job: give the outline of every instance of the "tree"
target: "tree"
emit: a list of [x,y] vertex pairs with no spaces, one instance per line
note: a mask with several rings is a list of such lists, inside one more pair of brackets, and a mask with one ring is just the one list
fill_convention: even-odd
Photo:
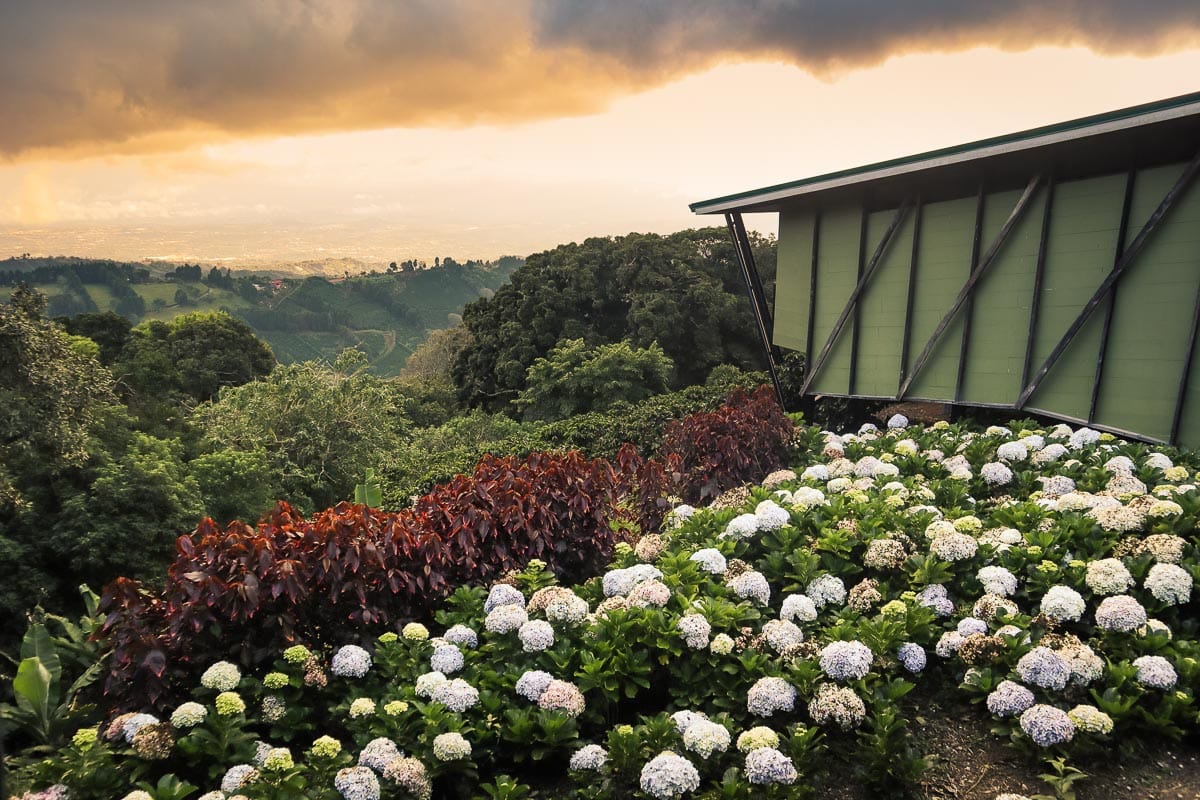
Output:
[[58,510],[61,489],[92,460],[93,438],[103,426],[116,401],[111,374],[82,348],[74,348],[70,336],[45,318],[46,297],[21,285],[0,308],[0,576],[0,637],[13,635],[20,626],[22,611],[36,602],[61,595],[58,590],[64,571],[46,551],[46,527]]
[[627,341],[588,348],[583,339],[572,339],[564,342],[552,350],[547,358],[539,358],[528,368],[524,390],[519,395],[515,403],[527,419],[556,420],[591,411],[602,411],[620,402],[634,403],[666,390],[674,365],[655,342],[647,348],[635,348]]
[[128,339],[133,325],[126,317],[111,311],[100,313],[88,313],[55,320],[70,334],[89,337],[99,345],[99,361],[107,366],[112,364],[120,354]]
[[7,303],[0,306],[0,464],[14,472],[32,464],[59,469],[81,465],[87,460],[89,435],[105,406],[115,401],[111,375],[95,359],[73,348],[68,334],[42,316],[47,303],[43,295],[21,286],[15,290]]
[[257,338],[249,326],[223,312],[197,312],[176,317],[169,322],[152,320],[133,328],[120,358],[112,367],[124,391],[129,405],[143,421],[146,429],[160,433],[177,428],[182,421],[180,411],[215,397],[221,387],[239,385],[268,374],[276,362],[268,345]]
[[367,357],[358,350],[345,350],[332,367],[319,361],[277,366],[266,379],[223,389],[215,400],[197,407],[193,419],[203,433],[204,444],[212,451],[224,448],[244,452],[265,451],[273,474],[279,475],[284,498],[309,510],[330,506],[352,495],[353,488],[368,467],[381,471],[388,458],[401,444],[401,433],[408,425],[398,410],[396,390],[389,381],[367,373]]
[[[665,235],[633,234],[616,238],[595,238],[531,256],[491,298],[471,302],[463,312],[464,323],[474,340],[459,353],[452,373],[461,398],[470,406],[505,411],[524,388],[528,368],[564,340],[582,339],[589,347],[628,339],[633,347],[645,348],[655,341],[676,366],[673,387],[702,383],[713,366],[727,362],[749,369],[762,367],[758,341],[733,247],[724,228],[708,228]],[[753,235],[752,248],[769,300],[774,292],[775,240]]]
[[199,402],[213,398],[222,386],[240,385],[270,373],[277,362],[268,344],[257,338],[249,325],[223,312],[204,312],[184,315],[172,320],[167,338],[167,347],[180,375],[181,389]]
[[176,538],[194,528],[204,511],[199,484],[187,471],[182,461],[183,445],[177,440],[166,440],[138,433],[124,454],[100,468],[89,490],[69,496],[54,531],[54,552],[78,575],[87,575],[90,581],[103,584],[119,576],[150,578],[160,572],[173,551]]
[[252,522],[271,509],[276,499],[275,477],[271,470],[270,459],[265,450],[258,449],[247,451],[222,449],[202,454],[188,464],[189,471],[196,480],[203,498],[206,515],[223,525],[235,519]]
[[401,374],[405,378],[445,381],[450,382],[453,364],[459,352],[471,343],[472,339],[470,332],[463,325],[450,328],[432,331],[425,340],[409,357]]

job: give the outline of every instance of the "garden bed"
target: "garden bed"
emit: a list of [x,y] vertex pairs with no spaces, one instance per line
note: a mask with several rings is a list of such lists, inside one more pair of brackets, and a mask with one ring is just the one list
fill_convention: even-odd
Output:
[[226,661],[209,666],[187,702],[159,714],[127,714],[75,733],[72,744],[22,774],[41,787],[60,780],[78,797],[126,797],[139,780],[153,800],[182,797],[181,780],[206,800],[225,798],[529,797],[620,798],[878,797],[979,798],[1041,794],[1082,799],[1197,797],[1200,787],[1196,748],[1200,658],[1194,582],[1200,575],[1196,530],[1200,504],[1194,455],[1116,440],[1107,434],[1024,423],[982,430],[942,421],[925,428],[895,417],[884,427],[841,436],[800,428],[793,439],[796,467],[764,476],[763,484],[724,494],[709,508],[676,507],[659,530],[620,544],[602,575],[565,587],[537,560],[487,587],[461,587],[428,618],[381,630],[347,624],[340,649],[283,648],[272,665],[244,671]]

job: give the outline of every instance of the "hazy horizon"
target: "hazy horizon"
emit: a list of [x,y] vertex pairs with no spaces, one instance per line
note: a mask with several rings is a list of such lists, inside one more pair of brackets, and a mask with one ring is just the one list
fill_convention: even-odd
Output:
[[[0,131],[0,256],[29,254],[188,261],[254,266],[344,257],[369,262],[522,256],[585,238],[722,224],[721,218],[691,216],[690,202],[1196,91],[1200,65],[1200,5],[1181,1],[1134,9],[1116,0],[1096,0],[1083,15],[1075,2],[993,4],[930,3],[628,2],[580,3],[569,0],[377,4],[364,0],[316,0],[302,5],[213,3],[50,0],[0,6],[0,101],[14,113]],[[776,220],[769,214],[749,221],[759,231],[773,234]]]

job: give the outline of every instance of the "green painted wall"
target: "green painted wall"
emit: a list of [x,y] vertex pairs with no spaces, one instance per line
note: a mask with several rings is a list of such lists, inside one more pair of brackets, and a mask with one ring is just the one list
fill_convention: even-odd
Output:
[[814,215],[800,211],[785,211],[780,213],[777,261],[778,267],[775,300],[773,342],[777,345],[805,353],[808,321],[811,268],[811,256]]
[[[1034,282],[1048,190],[1043,186],[1033,198],[976,288],[960,401],[969,404],[1013,405],[1020,393],[1027,344],[1032,334],[1031,376],[1042,364],[1114,265],[1127,177],[1122,173],[1056,184],[1048,223],[1038,315],[1031,331]],[[1200,283],[1200,185],[1195,184],[1182,196],[1117,285],[1094,424],[1155,439],[1168,440]],[[872,212],[867,219],[865,251],[859,256],[862,207],[846,204],[823,210],[818,223],[813,212],[787,211],[781,214],[775,343],[794,350],[819,352],[856,283],[860,257],[867,262],[894,216],[894,209]],[[913,238],[917,223],[913,212],[898,230],[858,305],[858,354],[853,395],[893,398],[898,390]],[[909,362],[914,362],[969,276],[977,201],[972,195],[922,207],[909,341]],[[1075,420],[1087,420],[1107,309],[1103,304],[1084,326],[1027,403],[1025,408]],[[905,397],[954,401],[965,316],[962,312],[951,323]],[[1125,243],[1131,243],[1184,168],[1179,164],[1139,172],[1134,179]],[[814,394],[850,395],[850,356],[854,325],[851,317],[811,389]],[[1021,194],[1019,190],[985,196],[979,251],[986,254]],[[1200,444],[1200,353],[1196,353],[1178,438],[1181,443]],[[814,228],[820,225],[813,343],[806,342]]]
[[[1042,364],[1113,266],[1123,203],[1126,175],[1121,174],[1085,180],[1063,183],[1056,187],[1051,217],[1033,361],[1034,371]],[[1102,315],[1094,314],[1080,331],[1030,400],[1027,406],[1078,419],[1087,419],[1100,342]]]
[[[831,331],[846,302],[857,283],[859,242],[861,230],[861,209],[856,205],[837,208],[823,212],[820,219],[820,235],[818,251],[818,288],[815,312],[813,355],[815,359]],[[847,323],[835,343],[817,380],[811,388],[814,393],[845,394],[849,392],[849,371],[852,325]]]
[[[911,211],[896,231],[860,301],[859,314],[859,361],[856,373],[856,395],[891,397],[897,390],[903,339],[906,302],[915,218],[915,214]],[[866,261],[870,260],[895,216],[896,209],[871,213],[868,222],[868,243]]]
[[[1013,401],[1018,396],[1024,363],[1042,221],[1047,192],[1043,188],[1032,200],[978,284],[972,308],[972,333],[968,348],[968,368],[964,374],[962,402],[985,404]],[[1020,196],[1020,190],[990,195],[986,198],[981,243],[981,259],[996,238]]]
[[[1160,228],[1118,283],[1095,421],[1162,440],[1169,438],[1179,380],[1184,364],[1196,293],[1200,283],[1200,190],[1194,185],[1172,211],[1167,225]],[[1181,165],[1140,172],[1136,179],[1126,242],[1130,243],[1182,171]],[[1200,410],[1199,401],[1192,406]]]
[[[975,196],[951,201],[928,204],[923,206],[910,345],[910,361],[915,362],[938,324],[949,308],[970,274],[975,215],[977,202]],[[960,314],[949,326],[937,344],[925,366],[910,387],[908,396],[913,398],[954,399],[962,332],[962,318]]]

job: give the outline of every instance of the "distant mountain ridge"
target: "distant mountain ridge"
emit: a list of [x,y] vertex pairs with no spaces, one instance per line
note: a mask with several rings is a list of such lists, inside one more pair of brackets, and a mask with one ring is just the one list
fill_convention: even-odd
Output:
[[[387,270],[350,270],[352,259],[337,260],[341,273],[300,277],[287,270],[234,271],[223,268],[71,258],[19,258],[0,261],[0,298],[6,297],[14,284],[26,282],[48,295],[50,316],[72,316],[79,313],[115,311],[137,323],[151,319],[167,320],[184,313],[202,310],[223,310],[247,322],[268,343],[281,363],[315,359],[333,360],[345,347],[358,347],[368,354],[371,371],[384,376],[398,375],[411,352],[433,331],[455,325],[466,303],[494,293],[525,260],[508,255],[493,262],[440,260],[432,268],[412,262],[390,265]],[[302,262],[306,266],[335,262]]]

